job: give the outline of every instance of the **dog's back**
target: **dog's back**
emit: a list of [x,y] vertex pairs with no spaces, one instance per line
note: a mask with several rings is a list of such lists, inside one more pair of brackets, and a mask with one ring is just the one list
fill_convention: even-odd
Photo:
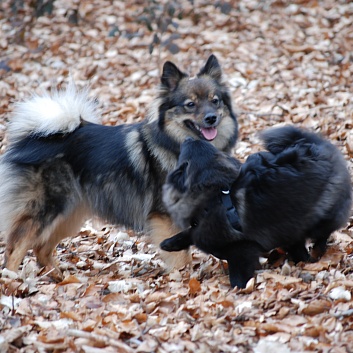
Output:
[[288,125],[288,126],[273,128],[261,132],[260,137],[264,144],[264,147],[270,152],[276,155],[296,145],[302,146],[315,144],[319,146],[325,145],[330,146],[331,150],[333,150],[332,145],[327,141],[321,138],[319,135]]
[[267,150],[276,155],[276,161],[280,163],[284,163],[287,157],[294,153],[297,158],[291,160],[291,164],[293,164],[299,172],[304,173],[306,177],[315,178],[319,182],[323,182],[323,189],[314,211],[317,217],[326,217],[329,211],[334,211],[337,207],[341,212],[336,212],[338,227],[344,226],[350,212],[351,202],[351,179],[347,168],[347,164],[338,148],[325,139],[316,134],[290,126],[272,129],[266,131],[261,135]]
[[304,244],[307,238],[315,239],[318,245],[318,252],[322,254],[325,248],[328,236],[334,231],[344,226],[348,219],[351,208],[351,183],[345,160],[338,149],[328,141],[313,133],[290,126],[270,129],[260,135],[268,152],[261,152],[250,156],[242,168],[241,174],[236,184],[237,201],[245,233],[252,239],[258,241],[266,251],[278,246],[289,248],[298,245],[303,252],[295,255],[298,261],[305,257]]

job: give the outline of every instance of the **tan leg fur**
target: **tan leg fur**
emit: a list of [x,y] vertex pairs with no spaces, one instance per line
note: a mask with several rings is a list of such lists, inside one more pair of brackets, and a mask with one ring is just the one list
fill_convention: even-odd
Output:
[[35,243],[39,227],[33,220],[25,215],[22,215],[15,221],[7,237],[7,241],[5,253],[5,260],[4,267],[5,267],[12,271],[17,271],[19,266],[21,263],[28,250],[32,248],[34,243]]
[[77,233],[81,226],[84,219],[87,214],[83,208],[77,208],[71,215],[66,218],[58,217],[52,224],[39,234],[39,227],[35,225],[32,219],[23,217],[13,225],[13,229],[9,234],[7,240],[5,260],[5,265],[9,270],[16,271],[21,263],[28,250],[33,248],[39,264],[44,267],[46,272],[51,271],[49,276],[56,281],[62,280],[63,276],[53,257],[53,252],[58,243],[62,240]]
[[166,264],[168,273],[174,269],[180,269],[191,262],[191,256],[190,252],[186,250],[178,252],[167,252],[160,249],[159,245],[163,240],[168,238],[174,235],[180,231],[173,223],[170,217],[166,215],[158,214],[151,214],[148,220],[148,233],[151,237],[152,242],[159,250],[160,255],[162,259]]

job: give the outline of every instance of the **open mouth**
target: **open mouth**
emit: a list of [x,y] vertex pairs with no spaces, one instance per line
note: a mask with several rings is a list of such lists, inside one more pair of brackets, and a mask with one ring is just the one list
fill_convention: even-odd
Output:
[[208,141],[211,141],[215,139],[217,135],[218,132],[216,127],[202,127],[198,125],[190,120],[187,120],[185,123],[187,127],[191,129],[193,131],[200,137]]

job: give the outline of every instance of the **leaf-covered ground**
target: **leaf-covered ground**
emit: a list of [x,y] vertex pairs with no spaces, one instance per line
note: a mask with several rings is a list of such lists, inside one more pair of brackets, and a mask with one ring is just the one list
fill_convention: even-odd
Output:
[[[0,12],[0,151],[6,149],[6,123],[11,117],[12,103],[36,92],[66,83],[70,73],[80,87],[90,82],[92,93],[100,99],[104,124],[130,123],[143,119],[148,105],[154,97],[163,61],[171,60],[192,74],[196,73],[210,53],[215,53],[221,63],[232,94],[240,125],[240,138],[234,152],[240,160],[260,149],[256,133],[264,128],[280,123],[294,123],[320,132],[340,148],[352,171],[353,141],[353,3],[342,0],[295,0],[241,0],[228,3],[203,0],[170,2],[163,11],[151,1],[55,0],[52,14],[36,18],[30,5],[16,8],[22,1],[2,0]],[[17,278],[4,270],[0,282],[0,352],[210,352],[327,352],[334,353],[353,352],[353,256],[352,225],[332,236],[328,252],[318,263],[293,265],[286,263],[268,268],[266,263],[245,291],[231,290],[224,266],[216,259],[193,249],[193,265],[165,275],[163,264],[145,238],[130,231],[93,221],[87,223],[76,237],[58,245],[57,255],[67,279],[56,285],[38,268],[31,252],[27,256]],[[3,261],[4,241],[0,245],[0,260]],[[168,4],[160,0],[157,5]]]

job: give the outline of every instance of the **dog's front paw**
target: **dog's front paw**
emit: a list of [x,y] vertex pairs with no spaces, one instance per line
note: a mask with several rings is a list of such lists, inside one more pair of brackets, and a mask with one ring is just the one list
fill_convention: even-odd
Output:
[[162,241],[160,244],[161,249],[169,252],[174,251],[179,251],[188,249],[193,243],[190,229],[187,229],[173,236]]
[[160,248],[165,251],[171,252],[174,251],[178,251],[183,250],[175,241],[174,242],[172,238],[167,238],[169,239],[166,239],[160,243]]

